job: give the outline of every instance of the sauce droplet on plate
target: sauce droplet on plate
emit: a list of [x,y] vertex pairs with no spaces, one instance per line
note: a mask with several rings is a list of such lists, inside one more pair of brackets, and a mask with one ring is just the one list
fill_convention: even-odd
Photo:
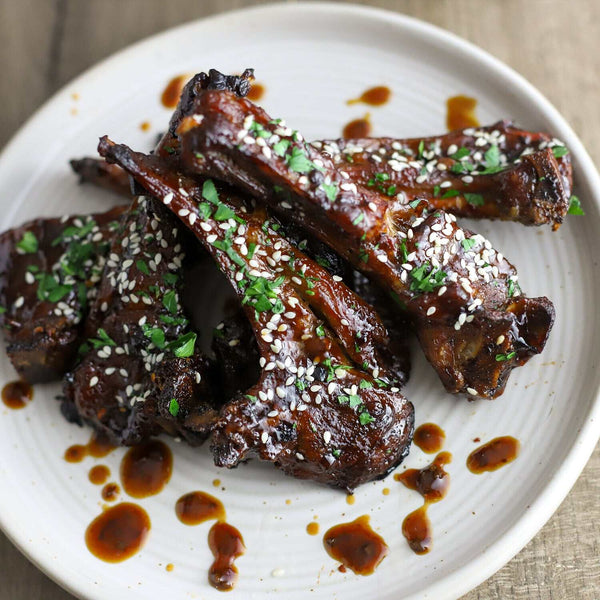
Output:
[[2,389],[2,401],[10,409],[16,410],[24,408],[33,398],[33,389],[31,385],[25,381],[21,380],[17,380],[5,384]]
[[347,504],[352,505],[355,503],[355,496],[352,494],[347,494],[346,496],[346,500]]
[[423,452],[432,454],[440,451],[444,444],[445,440],[445,433],[439,426],[433,423],[425,423],[417,428],[415,431],[413,441]]
[[178,519],[183,523],[187,525],[197,525],[208,520],[215,520],[224,521],[226,516],[225,510],[221,501],[209,494],[199,491],[193,491],[182,496],[177,500],[175,509]]
[[262,99],[266,91],[266,89],[264,85],[260,83],[252,83],[246,97],[253,102],[257,102]]
[[214,557],[214,561],[209,570],[208,579],[211,586],[220,591],[228,591],[234,588],[238,578],[238,571],[234,563],[236,559],[243,554],[246,550],[243,539],[240,533],[236,528],[229,524],[224,522],[217,522],[211,527],[208,537],[208,543]]
[[468,456],[466,464],[469,470],[475,474],[480,474],[484,472],[494,471],[515,460],[518,455],[520,447],[519,441],[513,437],[509,436],[504,436],[493,439],[475,450]]
[[388,102],[391,96],[391,90],[386,86],[376,86],[366,90],[366,91],[362,93],[360,97],[348,100],[346,104],[350,105],[358,103],[362,103],[374,106],[381,106]]
[[320,529],[319,523],[315,521],[309,522],[306,528],[306,530],[309,535],[313,535],[313,536],[318,534]]
[[171,451],[167,445],[157,440],[152,440],[146,443],[130,448],[122,459],[120,470],[121,482],[126,493],[135,498],[142,498],[158,494],[171,478],[173,461]]
[[443,467],[451,462],[452,457],[449,452],[440,452],[432,463],[423,469],[409,469],[399,474],[394,475],[394,479],[401,482],[407,487],[418,492],[425,500],[423,506],[406,516],[402,525],[402,532],[412,550],[418,554],[425,554],[430,551],[432,543],[432,526],[427,514],[429,505],[439,501],[446,496],[450,481],[450,477]]
[[102,490],[101,495],[102,499],[108,502],[113,502],[117,499],[120,492],[120,489],[117,483],[111,482],[105,485]]
[[184,87],[191,76],[184,74],[172,78],[167,85],[161,95],[161,103],[166,108],[172,109],[176,107]]
[[168,563],[165,568],[166,571],[168,572],[172,572],[174,569],[174,565],[172,563]]
[[149,121],[145,121],[140,124],[140,129],[143,131],[149,131],[151,127],[151,125]]
[[371,528],[368,515],[364,515],[351,522],[337,525],[329,529],[325,534],[323,540],[324,546],[328,554],[337,561],[341,562],[343,566],[349,568],[355,573],[361,575],[367,575],[372,574],[388,552],[388,547],[384,540]]
[[141,548],[147,538],[151,525],[150,520],[145,510],[136,504],[128,503],[121,503],[106,510],[93,520],[86,530],[85,537],[86,545],[92,554],[103,561],[113,563],[121,562],[135,555]]
[[475,109],[477,105],[477,100],[471,97],[459,95],[447,99],[447,109],[446,124],[449,131],[471,127],[478,127],[480,124],[475,114]]
[[372,130],[372,126],[370,120],[370,114],[368,113],[362,118],[356,119],[348,123],[343,129],[342,136],[346,139],[352,139],[368,137]]
[[89,481],[95,485],[101,485],[105,483],[110,475],[110,471],[108,467],[104,465],[97,465],[91,468],[88,475]]
[[87,456],[91,456],[95,458],[102,458],[106,456],[116,448],[104,434],[93,432],[90,439],[86,445],[77,444],[70,447],[65,451],[64,457],[66,461],[71,463],[80,462]]

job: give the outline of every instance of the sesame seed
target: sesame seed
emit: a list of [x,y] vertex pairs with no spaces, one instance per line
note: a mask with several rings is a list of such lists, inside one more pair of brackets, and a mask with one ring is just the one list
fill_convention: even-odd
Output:
[[269,436],[267,432],[263,432],[261,435],[261,442],[265,444],[268,442],[269,438]]
[[469,394],[474,395],[478,395],[478,392],[474,388],[468,387],[466,389]]
[[436,312],[436,308],[435,306],[431,306],[427,311],[427,316],[431,316],[432,315]]
[[331,440],[331,432],[327,431],[325,431],[323,435],[323,437],[325,444],[329,444]]
[[90,380],[89,385],[90,388],[95,386],[99,382],[99,378],[97,376],[93,376]]
[[505,337],[504,335],[500,335],[496,340],[496,344],[499,345],[500,345],[505,341]]

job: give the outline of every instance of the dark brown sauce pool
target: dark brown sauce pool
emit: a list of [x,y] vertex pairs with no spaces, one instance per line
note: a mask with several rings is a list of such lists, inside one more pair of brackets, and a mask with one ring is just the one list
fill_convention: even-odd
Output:
[[365,117],[351,121],[343,129],[342,136],[346,139],[350,139],[361,138],[369,136],[372,130],[369,112],[365,116]]
[[209,547],[214,557],[214,561],[209,570],[208,579],[211,586],[220,591],[229,591],[233,589],[238,579],[238,571],[234,563],[239,556],[243,555],[246,550],[243,539],[239,531],[231,525],[225,522],[219,521],[212,526],[208,535],[208,541]]
[[388,553],[388,547],[384,540],[370,526],[368,515],[364,515],[351,522],[337,525],[329,529],[325,534],[323,540],[324,546],[328,554],[334,559],[342,563],[344,567],[349,568],[355,573],[361,575],[371,575]]
[[520,447],[519,441],[513,437],[509,436],[495,438],[473,451],[468,457],[466,463],[469,470],[473,473],[480,474],[484,472],[494,471],[515,460],[518,455]]
[[107,502],[114,502],[118,497],[120,493],[120,489],[117,483],[113,482],[108,482],[103,488],[101,494],[102,499]]
[[351,104],[362,103],[374,106],[381,106],[387,103],[391,96],[391,90],[386,86],[376,86],[366,90],[366,91],[362,93],[360,97],[348,100],[346,104],[353,105]]
[[96,465],[90,469],[88,476],[89,481],[95,485],[102,485],[106,482],[110,475],[110,471],[108,467],[104,465]]
[[177,500],[175,509],[177,516],[181,522],[187,525],[196,525],[209,520],[213,520],[224,521],[226,516],[224,507],[220,500],[209,494],[199,491],[194,491],[184,495]]
[[166,108],[172,109],[176,107],[184,87],[191,76],[184,74],[172,78],[167,85],[161,95],[161,103]]
[[262,99],[266,91],[266,89],[264,85],[260,83],[252,83],[246,97],[253,102],[257,102]]
[[2,389],[2,402],[10,409],[16,410],[24,408],[33,398],[33,389],[31,385],[25,381],[17,380],[5,384]]
[[432,463],[423,469],[409,469],[402,473],[394,475],[394,479],[401,482],[407,487],[420,493],[425,501],[422,507],[410,513],[403,521],[402,532],[412,550],[418,554],[425,554],[430,551],[432,544],[432,526],[427,514],[429,505],[439,501],[446,495],[450,481],[449,475],[443,467],[451,462],[452,457],[449,452],[440,452]]
[[88,443],[85,445],[74,445],[68,448],[64,454],[64,459],[68,462],[74,463],[82,461],[87,455],[96,458],[102,458],[106,456],[116,448],[104,434],[93,432]]
[[449,131],[471,127],[478,127],[480,124],[475,114],[475,110],[477,105],[477,99],[463,95],[459,95],[449,98],[446,103],[447,107],[446,125]]
[[133,556],[139,551],[146,541],[151,525],[148,515],[140,506],[130,503],[121,503],[107,509],[92,521],[86,530],[85,537],[86,545],[92,554],[103,561],[113,563],[121,562]]
[[171,450],[162,441],[152,440],[146,443],[130,448],[122,459],[120,470],[121,481],[125,492],[135,498],[145,498],[159,493],[169,481],[172,473],[173,460]]
[[417,428],[414,434],[413,441],[416,446],[420,448],[423,452],[431,454],[438,452],[442,449],[445,441],[445,432],[437,425],[433,423],[425,423]]

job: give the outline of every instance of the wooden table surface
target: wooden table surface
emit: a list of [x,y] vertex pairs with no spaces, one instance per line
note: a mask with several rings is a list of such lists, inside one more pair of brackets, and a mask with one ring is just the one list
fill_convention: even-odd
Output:
[[[252,0],[0,0],[0,106],[0,148],[18,130],[28,116],[62,85],[101,59],[139,39],[174,25],[226,10],[263,3]],[[596,0],[376,0],[363,3],[409,14],[450,30],[482,47],[520,72],[554,103],[582,139],[596,163],[600,160],[600,53],[597,46],[600,33],[600,2]],[[597,600],[600,596],[600,454],[597,448],[579,480],[558,511],[535,538],[507,565],[462,600],[515,599],[522,600],[559,599]],[[67,600],[72,598],[29,563],[0,532],[0,600]]]

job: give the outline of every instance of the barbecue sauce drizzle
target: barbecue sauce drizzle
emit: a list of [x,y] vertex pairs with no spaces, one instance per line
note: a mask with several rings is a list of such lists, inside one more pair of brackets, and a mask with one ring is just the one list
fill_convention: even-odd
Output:
[[79,444],[70,446],[64,453],[64,459],[68,462],[74,463],[82,461],[87,455],[96,458],[101,458],[106,456],[116,448],[105,435],[94,431],[86,445],[81,445]]
[[210,520],[217,520],[208,533],[208,545],[214,557],[214,561],[208,571],[208,580],[211,586],[220,591],[229,591],[234,588],[239,576],[238,571],[234,563],[239,556],[243,555],[246,549],[241,533],[234,527],[226,522],[226,514],[223,504],[215,497],[201,491],[195,491],[186,494],[179,498],[175,508],[177,516],[181,522],[187,525],[195,525]]
[[430,504],[440,501],[446,495],[450,480],[449,474],[442,468],[451,462],[452,457],[449,452],[440,452],[432,463],[423,469],[409,469],[399,474],[394,475],[394,479],[401,482],[408,488],[419,492],[424,499],[423,506],[407,515],[403,522],[402,532],[412,550],[417,554],[425,554],[430,551],[432,543],[432,531],[431,524],[427,515],[427,510]]
[[519,441],[513,437],[509,436],[495,438],[473,451],[468,457],[466,463],[469,470],[475,474],[480,474],[484,472],[494,471],[515,460],[518,455],[520,447]]
[[446,123],[448,131],[481,126],[475,114],[475,109],[477,105],[477,100],[467,96],[460,95],[449,98],[446,103],[447,107]]
[[370,114],[366,113],[364,117],[349,122],[343,129],[342,136],[346,139],[350,139],[361,138],[369,136],[372,130],[372,127],[370,119]]
[[388,547],[383,538],[376,533],[370,526],[368,515],[364,515],[351,522],[333,526],[324,534],[323,543],[328,554],[335,560],[341,562],[343,567],[349,568],[355,573],[361,575],[371,575],[388,553]]
[[361,103],[367,104],[371,106],[382,106],[388,102],[391,96],[391,90],[386,86],[376,86],[366,90],[359,97],[348,100],[346,104],[351,105]]
[[413,443],[425,453],[432,454],[440,451],[444,445],[445,439],[445,432],[437,425],[433,423],[425,423],[417,428],[414,433],[413,439]]
[[122,459],[120,470],[121,481],[125,492],[135,498],[143,498],[158,494],[169,481],[172,473],[173,460],[171,451],[167,445],[157,440],[152,440],[143,444],[130,448]]
[[2,389],[2,402],[10,409],[16,410],[24,408],[33,398],[33,388],[28,382],[21,380],[16,380],[5,384]]
[[246,98],[251,101],[256,102],[260,101],[263,97],[266,91],[266,89],[264,85],[260,83],[253,82],[251,85]]

